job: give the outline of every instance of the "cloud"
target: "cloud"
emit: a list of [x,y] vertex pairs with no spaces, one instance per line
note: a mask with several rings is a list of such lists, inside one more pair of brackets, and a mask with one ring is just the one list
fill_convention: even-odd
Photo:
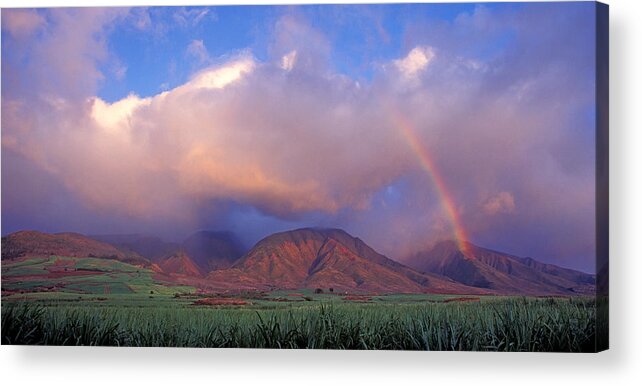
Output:
[[[568,16],[573,23],[560,23],[555,12],[503,14],[497,19],[487,17],[488,9],[478,9],[429,35],[412,33],[430,26],[408,28],[408,52],[375,68],[369,82],[353,79],[332,68],[332,41],[303,18],[289,14],[276,20],[266,59],[260,60],[249,50],[232,53],[194,74],[184,84],[144,98],[132,94],[111,104],[95,96],[102,77],[97,65],[108,59],[108,27],[123,17],[123,11],[52,10],[42,36],[30,35],[31,43],[8,53],[3,46],[2,148],[22,157],[57,180],[87,208],[96,214],[200,226],[202,217],[227,218],[221,213],[229,208],[251,208],[250,212],[292,223],[313,217],[318,225],[344,227],[395,258],[417,250],[440,238],[452,237],[452,229],[431,176],[420,165],[396,117],[403,116],[432,161],[473,241],[512,253],[548,256],[558,262],[573,258],[590,263],[594,201],[592,149],[593,127],[584,121],[592,100],[586,94],[593,82],[590,71],[577,71],[577,63],[587,63],[572,30],[585,25],[582,15]],[[498,54],[481,54],[467,45],[449,45],[455,35],[461,41],[490,39],[489,48],[504,44]],[[198,59],[208,54],[201,40],[193,40],[188,51]],[[31,55],[31,66],[21,69],[16,57]],[[511,44],[493,40],[505,32],[511,36]],[[563,30],[550,34],[551,22]],[[189,12],[193,23],[202,13]]]
[[495,215],[501,213],[513,213],[515,210],[515,201],[513,195],[509,192],[502,191],[498,193],[495,196],[488,198],[482,206],[484,212],[490,215]]
[[110,104],[104,101],[99,98],[95,98],[91,110],[91,117],[98,126],[108,131],[131,131],[131,119],[134,112],[139,108],[151,104],[151,98],[140,99],[137,95],[132,94],[125,98]]
[[411,80],[416,79],[419,73],[426,69],[435,56],[434,50],[430,47],[415,47],[410,51],[406,57],[393,61],[394,64],[404,78]]
[[181,7],[173,13],[173,19],[179,26],[184,27],[195,27],[209,15],[215,19],[216,18],[214,14],[210,14],[210,9],[206,8],[191,8]]
[[201,64],[206,62],[210,60],[209,54],[202,40],[194,40],[187,46],[187,53],[191,56],[197,59],[198,63]]
[[[309,21],[304,17],[295,13],[290,13],[279,18],[274,24],[273,36],[268,48],[269,53],[275,61],[283,63],[284,57],[286,61],[294,60],[294,62],[288,64],[296,65],[297,71],[301,71],[320,74],[328,72],[331,54],[331,44],[327,37],[320,31],[312,27]],[[294,57],[290,59],[288,56],[295,52]]]
[[[22,97],[29,97],[32,104],[38,99],[59,97],[78,100],[95,93],[104,76],[98,68],[99,64],[105,63],[109,58],[105,30],[107,26],[127,14],[127,8],[92,8],[88,9],[74,8],[54,8],[46,12],[47,23],[42,25],[38,36],[33,35],[19,46],[13,46],[13,41],[8,42],[7,49],[16,52],[9,55],[3,55],[3,75],[21,84],[11,85],[12,90],[23,93]],[[28,59],[21,62],[13,62],[21,56]],[[12,12],[8,12],[8,20],[12,20]],[[16,97],[15,91],[10,97]]]
[[9,33],[18,39],[25,39],[45,26],[46,22],[43,16],[38,13],[35,9],[3,9],[2,14],[2,29]]
[[281,68],[287,71],[291,71],[294,66],[296,62],[297,57],[297,53],[295,49],[289,53],[285,55],[281,58]]
[[150,29],[152,26],[152,22],[148,7],[136,7],[138,8],[133,8],[130,14],[130,17],[134,26],[139,30],[144,31]]
[[240,79],[245,74],[253,71],[256,65],[254,58],[247,56],[227,63],[223,65],[209,68],[199,73],[189,82],[184,86],[179,88],[178,90],[204,89],[220,89]]

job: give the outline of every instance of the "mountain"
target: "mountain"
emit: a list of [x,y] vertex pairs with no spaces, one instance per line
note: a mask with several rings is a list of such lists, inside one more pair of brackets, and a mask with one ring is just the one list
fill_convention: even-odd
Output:
[[133,234],[113,235],[96,235],[91,237],[97,240],[112,244],[120,249],[134,252],[155,262],[161,263],[166,259],[179,253],[187,255],[193,263],[198,266],[199,271],[207,273],[212,270],[229,267],[244,254],[244,249],[237,237],[232,232],[220,231],[198,231],[191,235],[181,243],[168,242],[158,237],[153,236]]
[[180,251],[161,260],[159,264],[162,270],[165,274],[186,276],[193,277],[202,277],[203,273],[199,267],[194,262],[185,252]]
[[[596,276],[527,258],[519,257],[469,244],[466,248],[471,252],[464,255],[453,240],[436,243],[432,248],[414,255],[406,265],[396,262],[377,252],[361,240],[339,229],[304,228],[270,235],[257,243],[252,249],[240,258],[242,248],[232,233],[224,232],[197,232],[182,243],[167,243],[158,238],[143,236],[96,236],[106,240],[112,240],[116,245],[74,233],[47,234],[35,231],[20,231],[2,238],[2,259],[49,256],[91,257],[113,259],[138,266],[149,267],[169,281],[209,289],[283,289],[316,288],[381,293],[426,293],[528,295],[560,295],[595,294]],[[136,251],[145,252],[159,263],[154,264]]]
[[203,271],[206,272],[222,268],[228,268],[243,255],[244,249],[242,245],[235,235],[231,232],[219,231],[200,231],[193,234],[182,243],[182,248]]
[[113,234],[111,235],[92,235],[91,238],[110,244],[122,250],[134,252],[154,262],[158,262],[180,250],[181,246],[179,243],[167,242],[160,238],[155,236],[135,234]]
[[494,291],[503,294],[548,295],[592,294],[595,290],[595,275],[564,268],[555,265],[543,263],[531,258],[523,258],[476,246],[468,242],[469,255],[465,256],[454,241],[443,241],[434,245],[431,249],[417,254],[407,261],[408,265],[422,272],[426,272],[442,275],[462,284]]
[[115,259],[130,264],[147,267],[153,266],[151,262],[135,252],[123,251],[109,244],[75,233],[65,233],[49,234],[36,231],[18,231],[2,238],[2,259],[13,259],[21,257],[37,257],[41,256],[46,257],[53,255],[75,257],[91,257]]
[[416,293],[421,292],[477,294],[487,292],[476,288],[472,288],[433,274],[423,274],[391,260],[375,251],[361,240],[339,229],[327,229],[305,228],[271,235],[260,241],[243,257],[228,269],[213,271],[208,276],[208,281],[230,288],[331,288],[342,290],[356,290],[374,292],[395,292]]

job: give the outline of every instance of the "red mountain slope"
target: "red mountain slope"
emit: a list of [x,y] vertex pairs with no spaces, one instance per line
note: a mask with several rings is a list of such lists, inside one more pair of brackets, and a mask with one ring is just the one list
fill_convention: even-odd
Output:
[[26,256],[32,257],[57,255],[61,256],[80,257],[87,257],[108,258],[139,266],[151,267],[152,265],[150,261],[135,253],[123,251],[109,244],[75,233],[67,233],[49,234],[36,231],[19,231],[2,238],[2,259],[13,259]]
[[424,292],[451,293],[485,293],[486,291],[465,286],[448,279],[431,274],[422,274],[377,253],[360,240],[351,236],[343,231],[335,229],[314,229],[306,228],[272,235],[260,241],[252,250],[229,269],[211,272],[207,279],[224,287],[259,288],[330,288],[378,292],[407,292],[411,293]]
[[436,244],[432,249],[417,254],[408,261],[409,265],[422,272],[429,272],[445,276],[465,285],[488,289],[504,294],[547,295],[569,295],[581,293],[590,294],[594,292],[595,276],[577,271],[539,262],[531,258],[522,258],[468,244],[473,258],[466,258],[453,241],[445,241]]
[[199,267],[194,262],[185,252],[180,251],[162,260],[159,264],[163,272],[168,274],[196,277],[202,277],[203,273]]

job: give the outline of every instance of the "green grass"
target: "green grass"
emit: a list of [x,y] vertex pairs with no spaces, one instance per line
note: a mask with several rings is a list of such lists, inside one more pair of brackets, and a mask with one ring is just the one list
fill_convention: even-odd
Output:
[[[594,351],[596,334],[596,300],[587,298],[546,299],[486,296],[467,302],[445,302],[459,295],[405,294],[368,295],[365,303],[348,300],[339,291],[316,294],[313,289],[197,295],[194,287],[173,285],[156,279],[153,271],[114,260],[52,256],[46,258],[32,258],[16,261],[2,261],[2,344],[203,347],[292,348],[418,350],[543,351]],[[249,304],[239,306],[195,306],[194,302],[202,296],[243,298]]]
[[[29,297],[33,294],[51,290],[55,286],[55,293],[90,294],[118,294],[136,293],[147,294],[151,292],[168,295],[179,293],[193,292],[195,288],[187,286],[177,286],[154,279],[154,272],[148,269],[135,266],[115,260],[95,258],[82,258],[55,256],[51,256],[47,258],[31,258],[15,261],[2,261],[2,291],[21,292],[20,297]],[[46,276],[52,272],[58,272],[61,276],[53,278]],[[84,271],[85,275],[74,275],[75,271]],[[62,262],[66,263],[63,265],[55,265]]]
[[595,303],[589,299],[545,299],[505,298],[473,303],[392,303],[354,304],[318,301],[283,305],[275,310],[249,307],[227,308],[195,307],[180,302],[173,306],[169,300],[154,300],[146,306],[97,305],[86,301],[76,304],[40,305],[29,302],[14,302],[2,307],[2,344],[203,347],[290,348],[416,350],[543,351],[580,352],[594,350],[595,328]]

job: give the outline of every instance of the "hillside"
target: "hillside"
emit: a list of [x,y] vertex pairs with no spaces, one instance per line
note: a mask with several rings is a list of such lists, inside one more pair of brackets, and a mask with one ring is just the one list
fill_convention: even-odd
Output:
[[194,262],[186,253],[180,251],[159,261],[159,265],[165,274],[195,277],[202,277],[203,273],[199,267]]
[[472,258],[467,258],[459,249],[455,241],[444,241],[438,243],[429,250],[417,254],[408,260],[408,265],[420,271],[442,275],[465,285],[491,290],[504,294],[555,295],[590,294],[594,293],[595,287],[595,275],[588,274],[550,264],[546,264],[531,258],[518,257],[469,244]]
[[134,252],[152,261],[159,263],[171,256],[181,253],[187,255],[193,263],[197,265],[199,270],[206,273],[216,269],[227,268],[243,255],[244,249],[237,237],[232,232],[220,231],[198,231],[188,237],[182,242],[169,242],[155,236],[134,234],[108,235],[96,235],[90,237],[111,244],[122,250]]
[[156,236],[136,234],[111,234],[109,235],[94,235],[88,236],[94,239],[100,241],[110,244],[121,250],[133,252],[142,256],[154,262],[159,262],[163,259],[177,252],[181,247],[179,243],[172,242],[168,242]]
[[360,240],[341,230],[335,229],[318,229],[306,228],[271,235],[260,241],[242,258],[229,269],[211,272],[208,276],[209,280],[227,287],[260,288],[330,288],[379,292],[485,293],[485,291],[465,286],[449,279],[430,274],[422,274],[379,254]]
[[65,233],[49,234],[36,231],[19,231],[2,238],[2,260],[26,257],[43,257],[56,256],[102,258],[118,260],[130,264],[147,267],[151,267],[153,263],[134,252],[123,251],[109,244],[75,233]]
[[237,237],[232,232],[218,231],[200,231],[193,234],[182,242],[182,248],[200,268],[202,271],[207,272],[222,268],[228,268],[243,255],[244,249]]

